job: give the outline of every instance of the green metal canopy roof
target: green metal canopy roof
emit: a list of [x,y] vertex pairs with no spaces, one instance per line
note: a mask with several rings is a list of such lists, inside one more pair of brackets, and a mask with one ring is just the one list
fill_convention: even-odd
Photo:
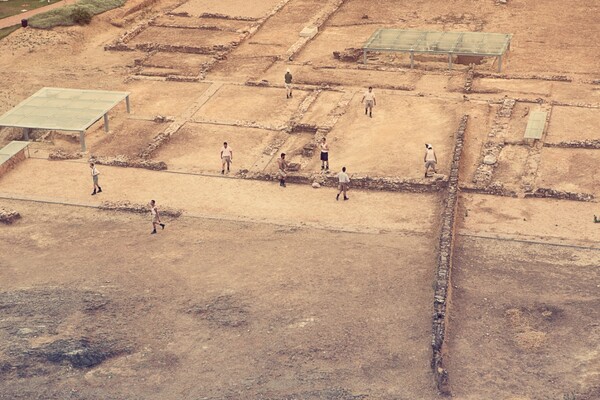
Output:
[[390,29],[378,29],[366,42],[362,49],[366,51],[390,51],[420,53],[489,56],[502,56],[510,46],[512,34],[473,32],[449,32],[421,31]]
[[111,109],[124,99],[128,100],[129,92],[122,92],[95,90],[85,90],[44,87],[34,94],[0,117],[0,126],[36,129],[51,129],[69,131],[84,131],[101,118]]

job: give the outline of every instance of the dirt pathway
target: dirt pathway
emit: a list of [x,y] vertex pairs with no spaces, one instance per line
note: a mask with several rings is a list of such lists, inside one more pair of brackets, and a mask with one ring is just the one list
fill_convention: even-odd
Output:
[[132,202],[146,204],[151,199],[155,199],[159,205],[178,208],[193,216],[221,219],[234,219],[307,226],[348,231],[377,232],[383,230],[406,231],[421,233],[433,232],[438,208],[437,195],[355,191],[350,191],[348,202],[335,200],[336,190],[332,188],[313,189],[305,185],[290,185],[286,188],[280,188],[277,182],[266,182],[114,167],[98,166],[101,173],[100,184],[104,190],[101,195],[91,196],[91,181],[87,164],[82,162],[60,162],[41,159],[27,159],[0,180],[0,197],[26,198],[96,205],[104,201],[128,200]]
[[27,19],[32,17],[38,14],[52,10],[69,4],[74,4],[77,0],[63,0],[58,2],[42,7],[22,13],[12,16],[0,19],[0,29],[20,24],[22,19]]

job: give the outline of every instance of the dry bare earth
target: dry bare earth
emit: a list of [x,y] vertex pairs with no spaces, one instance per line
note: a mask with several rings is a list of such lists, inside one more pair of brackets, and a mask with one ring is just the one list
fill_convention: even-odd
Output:
[[360,234],[186,218],[169,222],[165,230],[150,238],[147,218],[83,208],[8,202],[11,207],[18,206],[25,218],[11,227],[0,227],[0,256],[3,290],[0,294],[2,350],[0,394],[10,399],[116,399],[247,398],[284,399],[435,398],[429,369],[429,345],[424,339],[430,333],[429,304],[435,237],[421,234]]

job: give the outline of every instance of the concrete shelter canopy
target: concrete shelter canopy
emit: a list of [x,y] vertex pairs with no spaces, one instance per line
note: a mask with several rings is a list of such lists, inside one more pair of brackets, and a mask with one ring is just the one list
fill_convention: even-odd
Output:
[[476,32],[449,32],[388,29],[378,29],[365,43],[363,47],[364,58],[365,64],[367,51],[378,52],[401,52],[410,53],[411,59],[411,69],[413,65],[413,57],[414,53],[445,54],[449,55],[449,64],[452,68],[452,55],[481,56],[493,56],[498,58],[500,70],[503,56],[510,47],[512,34]]
[[27,141],[29,129],[48,129],[80,132],[82,151],[85,151],[85,130],[104,116],[104,128],[108,133],[108,120],[107,113],[121,101],[126,99],[127,111],[130,113],[129,92],[104,91],[100,90],[86,90],[44,87],[0,117],[0,127],[11,127],[24,128],[24,136]]

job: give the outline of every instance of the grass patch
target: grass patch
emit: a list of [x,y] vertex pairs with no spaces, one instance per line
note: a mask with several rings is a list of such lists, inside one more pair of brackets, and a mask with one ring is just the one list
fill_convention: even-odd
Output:
[[51,4],[55,3],[60,0],[51,0],[49,4],[47,0],[9,0],[0,2],[0,19],[15,15],[20,14],[22,10],[30,10],[42,7]]
[[78,23],[73,16],[78,14],[79,10],[84,10],[93,16],[124,5],[126,0],[80,0],[75,4],[69,5],[34,16],[29,19],[29,25],[36,28],[48,29],[57,26],[68,26],[75,25]]
[[13,26],[0,29],[0,40],[4,38],[16,30],[21,26],[19,25],[15,25]]

